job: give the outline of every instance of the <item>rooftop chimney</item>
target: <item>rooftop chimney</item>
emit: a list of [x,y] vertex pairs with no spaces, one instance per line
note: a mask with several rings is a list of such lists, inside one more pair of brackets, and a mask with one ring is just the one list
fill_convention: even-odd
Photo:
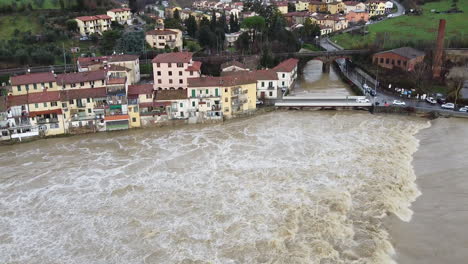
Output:
[[440,19],[439,23],[438,34],[437,38],[436,47],[433,60],[433,78],[440,78],[441,76],[442,64],[444,45],[445,29],[446,21],[445,19]]

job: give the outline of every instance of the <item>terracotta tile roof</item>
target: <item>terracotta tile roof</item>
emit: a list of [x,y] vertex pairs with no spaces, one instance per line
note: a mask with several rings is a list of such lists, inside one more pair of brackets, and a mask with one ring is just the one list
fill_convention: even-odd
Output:
[[207,77],[189,78],[187,79],[188,83],[188,87],[211,87],[222,86],[222,77],[218,77],[208,76]]
[[80,67],[85,67],[90,65],[101,64],[105,62],[103,61],[114,62],[133,61],[138,59],[139,57],[138,55],[122,54],[118,55],[107,56],[91,57],[79,57],[77,60],[80,65]]
[[17,106],[34,103],[38,103],[51,102],[60,101],[60,92],[58,91],[43,91],[45,92],[34,93],[30,93],[26,95],[13,96],[9,96],[7,99],[7,103],[9,107],[13,106]]
[[108,85],[119,84],[125,84],[126,80],[126,78],[109,78],[107,82]]
[[29,112],[29,116],[32,117],[39,116],[37,115],[53,114],[62,115],[62,109],[55,109],[53,110],[36,111],[33,111]]
[[275,70],[277,72],[291,72],[297,65],[299,60],[297,59],[291,58],[289,59],[284,61],[280,63],[275,67],[272,69]]
[[157,90],[155,93],[155,100],[181,100],[186,99],[188,98],[186,89],[182,89],[178,90]]
[[254,71],[250,74],[252,74],[256,80],[278,80],[278,76],[276,72],[277,71],[269,70],[256,70],[258,71]]
[[129,85],[128,88],[128,95],[134,95],[147,94],[151,94],[153,91],[153,84],[141,84],[139,85]]
[[55,82],[55,77],[53,73],[51,72],[44,72],[40,73],[31,73],[23,75],[13,76],[10,78],[12,86],[13,85],[22,85],[27,84],[42,83]]
[[186,71],[200,71],[201,69],[202,62],[198,61],[193,61],[193,64],[191,66],[187,67]]
[[346,2],[342,2],[347,6],[355,6],[360,3],[362,2],[354,1],[344,1]]
[[192,60],[193,53],[189,52],[174,52],[172,53],[165,53],[157,55],[152,61],[154,63],[188,63]]
[[62,100],[66,100],[66,101],[74,99],[87,98],[97,98],[106,97],[106,88],[104,87],[99,87],[101,88],[96,88],[78,89],[64,90],[60,92],[60,97]]
[[284,16],[297,17],[306,17],[311,15],[312,14],[308,11],[302,11],[300,12],[291,12],[284,14]]
[[14,106],[18,106],[27,104],[28,100],[28,96],[26,95],[20,95],[18,96],[8,96],[7,101],[8,108],[9,107]]
[[103,19],[111,19],[111,17],[107,15],[96,15],[94,16],[85,16],[77,17],[76,19],[86,22],[87,21],[91,21]]
[[127,120],[129,119],[129,115],[112,115],[110,116],[105,116],[104,120],[105,119],[107,121],[123,120]]
[[222,64],[221,65],[221,69],[224,69],[232,66],[236,66],[243,69],[248,69],[243,63],[236,61],[232,60],[234,61],[229,61]]
[[154,106],[154,102],[146,102],[142,103],[139,103],[139,107],[144,108],[148,107],[152,107]]
[[45,92],[33,93],[29,93],[28,96],[28,103],[38,103],[51,102],[60,101],[60,92],[58,91],[43,91]]
[[115,12],[120,12],[129,11],[132,9],[128,8],[114,8],[116,9],[112,9],[108,11]]
[[110,62],[116,62],[131,61],[139,59],[139,56],[137,55],[125,54],[121,54],[119,55],[115,55],[107,56],[107,60]]
[[146,32],[146,35],[173,35],[177,34],[177,32],[172,30],[166,29],[162,30],[153,30]]
[[319,1],[309,1],[309,4],[318,5],[326,4],[326,3]]
[[219,77],[210,77],[188,78],[188,87],[215,87],[217,86],[222,87],[238,85],[253,83],[256,83],[256,77],[252,74],[247,74],[240,72],[236,72],[230,75]]
[[392,49],[394,50],[385,51],[377,53],[376,54],[394,53],[401,56],[409,59],[413,59],[425,55],[425,53],[416,49],[409,47],[400,47],[402,48]]
[[95,16],[99,19],[111,19],[113,18],[105,14],[101,15],[97,15]]
[[106,71],[102,70],[97,70],[99,71],[89,71],[83,72],[69,73],[61,74],[57,75],[57,84],[59,85],[77,83],[91,81],[101,80],[105,80],[106,78]]

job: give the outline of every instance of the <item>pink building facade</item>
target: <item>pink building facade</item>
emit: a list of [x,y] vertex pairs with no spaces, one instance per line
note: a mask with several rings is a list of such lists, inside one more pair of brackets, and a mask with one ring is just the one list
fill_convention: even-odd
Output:
[[156,90],[168,90],[187,89],[188,83],[187,78],[193,78],[200,77],[201,73],[201,62],[192,60],[193,53],[187,52],[176,52],[174,53],[168,53],[160,54],[154,58],[152,62],[153,64],[154,88]]

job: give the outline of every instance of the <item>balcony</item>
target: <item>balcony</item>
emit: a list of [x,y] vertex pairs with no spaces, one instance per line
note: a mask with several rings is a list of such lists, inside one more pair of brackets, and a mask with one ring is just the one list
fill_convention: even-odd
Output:
[[37,118],[37,124],[41,124],[54,123],[58,123],[58,118]]

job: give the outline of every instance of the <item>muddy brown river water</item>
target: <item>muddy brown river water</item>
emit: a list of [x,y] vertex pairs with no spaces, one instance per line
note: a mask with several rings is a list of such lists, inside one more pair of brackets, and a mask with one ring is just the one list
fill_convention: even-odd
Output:
[[[450,119],[427,120],[400,116],[381,116],[360,112],[324,112],[293,111],[270,113],[217,125],[146,129],[41,140],[28,143],[0,147],[0,263],[185,263],[305,263],[329,264],[368,263],[465,263],[467,258],[468,216],[468,150],[467,146],[468,124],[466,120]],[[346,86],[337,82],[334,89],[347,94]]]

